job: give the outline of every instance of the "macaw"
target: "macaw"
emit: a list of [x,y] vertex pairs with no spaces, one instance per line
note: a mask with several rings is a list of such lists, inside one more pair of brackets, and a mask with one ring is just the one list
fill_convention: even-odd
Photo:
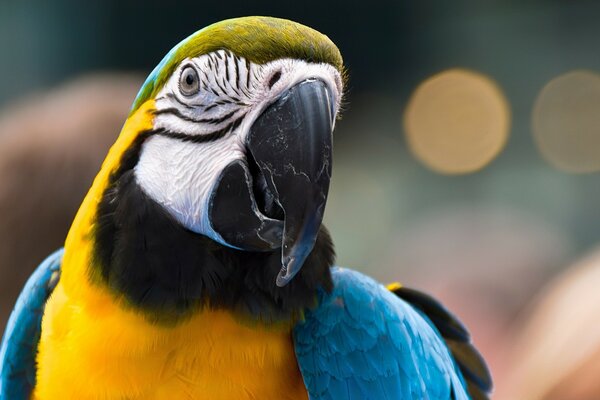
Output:
[[264,17],[246,17],[222,21],[200,30],[174,47],[150,74],[140,90],[120,134],[108,154],[76,216],[62,248],[43,262],[29,279],[8,322],[0,351],[0,399],[29,399],[294,399],[486,399],[491,387],[490,374],[462,324],[438,302],[424,294],[396,284],[386,287],[358,272],[334,266],[334,249],[329,233],[322,224],[332,168],[332,134],[342,97],[345,74],[340,52],[327,36],[293,21]]

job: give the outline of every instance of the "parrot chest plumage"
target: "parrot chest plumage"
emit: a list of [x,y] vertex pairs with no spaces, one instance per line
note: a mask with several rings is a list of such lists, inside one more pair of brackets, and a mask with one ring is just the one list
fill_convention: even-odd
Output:
[[143,317],[115,306],[100,293],[84,302],[75,301],[67,296],[63,287],[59,284],[47,305],[38,357],[38,379],[33,398],[37,400],[54,399],[234,399],[308,399],[295,356],[290,329],[282,327],[275,328],[257,324],[240,322],[226,311],[202,311],[188,320],[172,327],[149,324]]

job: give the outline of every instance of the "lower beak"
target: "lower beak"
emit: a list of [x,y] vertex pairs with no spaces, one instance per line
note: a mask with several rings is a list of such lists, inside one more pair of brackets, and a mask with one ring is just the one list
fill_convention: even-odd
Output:
[[334,118],[332,98],[330,91],[323,81],[313,79],[301,82],[286,91],[260,115],[251,128],[247,140],[247,147],[260,171],[264,177],[268,188],[278,206],[283,210],[284,222],[282,241],[282,267],[276,280],[277,286],[285,286],[300,270],[306,258],[312,250],[321,225],[330,183],[332,158],[332,133]]

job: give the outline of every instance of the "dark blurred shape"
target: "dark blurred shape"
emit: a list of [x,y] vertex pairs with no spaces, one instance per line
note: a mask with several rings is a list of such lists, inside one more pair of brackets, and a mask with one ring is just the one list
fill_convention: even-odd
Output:
[[110,74],[106,73],[79,78],[52,91],[34,96],[7,107],[0,114],[0,213],[2,220],[0,227],[0,331],[4,331],[4,326],[17,296],[31,272],[50,252],[62,246],[70,224],[108,149],[119,133],[134,97],[142,81],[140,76],[132,74]]
[[547,400],[579,400],[600,399],[600,325],[599,321],[600,309],[600,249],[578,262],[551,283],[542,292],[530,313],[525,316],[523,327],[517,333],[515,346],[510,358],[512,369],[505,386],[508,390],[502,393],[502,399]]

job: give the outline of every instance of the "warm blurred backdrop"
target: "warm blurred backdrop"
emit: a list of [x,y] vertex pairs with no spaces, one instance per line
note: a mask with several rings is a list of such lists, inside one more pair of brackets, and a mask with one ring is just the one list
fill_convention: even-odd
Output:
[[397,280],[435,294],[465,321],[490,364],[496,383],[496,399],[599,399],[600,389],[596,378],[600,363],[600,252],[579,261],[600,243],[600,4],[593,0],[565,1],[392,0],[375,2],[310,0],[290,2],[231,0],[227,2],[174,1],[27,1],[5,0],[0,3],[0,237],[0,329],[27,275],[51,250],[61,245],[71,220],[109,146],[116,136],[142,79],[174,44],[199,28],[221,19],[244,15],[268,15],[292,19],[320,30],[338,44],[350,73],[344,117],[336,127],[334,173],[326,220],[337,246],[339,264],[362,270],[384,281]]

